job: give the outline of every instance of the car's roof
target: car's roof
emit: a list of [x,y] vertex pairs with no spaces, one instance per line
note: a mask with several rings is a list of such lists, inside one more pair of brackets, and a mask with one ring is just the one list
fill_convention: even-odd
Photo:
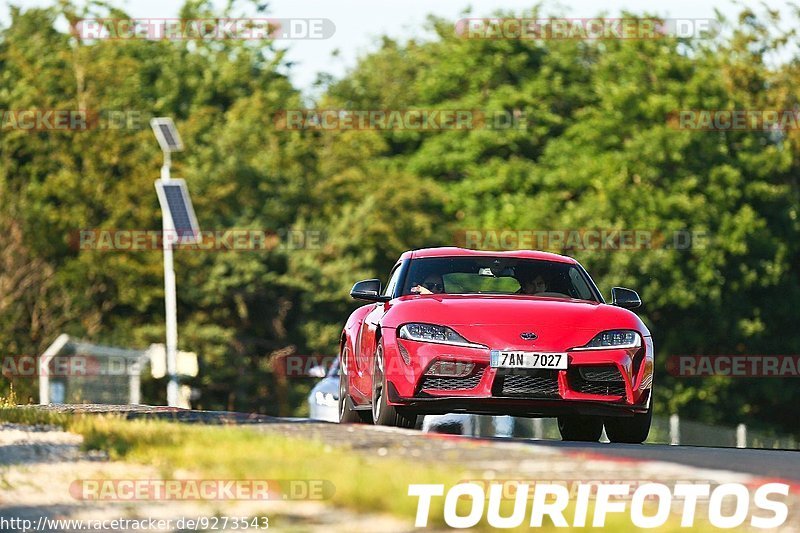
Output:
[[435,248],[428,248],[409,251],[402,254],[400,260],[421,258],[440,257],[502,257],[541,260],[574,264],[578,262],[573,258],[557,254],[546,252],[530,250],[494,251],[473,250],[456,247],[439,247]]

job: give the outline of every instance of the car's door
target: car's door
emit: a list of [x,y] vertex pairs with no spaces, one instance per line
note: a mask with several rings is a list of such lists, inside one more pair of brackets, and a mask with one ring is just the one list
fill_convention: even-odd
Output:
[[[371,311],[366,315],[359,331],[356,362],[357,371],[351,383],[359,395],[365,398],[371,398],[372,390],[372,377],[374,366],[374,354],[376,347],[376,333],[380,325],[381,320],[386,311],[387,303],[380,303],[373,304]],[[391,271],[389,281],[383,291],[383,295],[392,296],[401,274],[401,264],[397,263]]]
[[354,347],[354,366],[355,372],[349,376],[349,382],[351,389],[351,394],[361,400],[359,403],[368,401],[370,397],[368,392],[370,383],[369,376],[364,374],[372,371],[369,368],[370,359],[369,350],[365,345],[369,345],[370,339],[368,318],[373,312],[377,304],[370,304],[370,310],[364,317],[359,327]]

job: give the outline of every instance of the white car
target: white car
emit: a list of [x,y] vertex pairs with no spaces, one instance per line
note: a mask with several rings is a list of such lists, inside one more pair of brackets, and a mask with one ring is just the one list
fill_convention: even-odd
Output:
[[309,409],[309,418],[313,419],[339,423],[338,406],[339,378],[339,363],[337,358],[328,370],[324,378],[317,383],[312,389],[308,397]]

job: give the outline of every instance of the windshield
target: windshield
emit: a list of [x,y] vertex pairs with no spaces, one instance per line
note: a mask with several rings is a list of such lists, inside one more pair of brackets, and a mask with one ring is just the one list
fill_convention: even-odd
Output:
[[499,257],[450,257],[448,258],[424,258],[412,260],[401,295],[420,294],[480,294],[525,295],[576,299],[598,301],[581,269],[573,264],[540,260]]

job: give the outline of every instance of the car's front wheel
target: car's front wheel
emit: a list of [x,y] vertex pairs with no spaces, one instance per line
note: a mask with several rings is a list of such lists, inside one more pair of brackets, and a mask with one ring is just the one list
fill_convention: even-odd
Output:
[[631,417],[610,417],[605,419],[605,424],[606,434],[610,442],[615,443],[619,443],[642,444],[647,438],[650,430],[652,419],[652,409],[648,409],[647,413],[638,413]]
[[603,422],[600,418],[578,415],[558,416],[558,427],[563,441],[597,442],[600,438],[603,428]]
[[417,416],[399,410],[394,406],[388,404],[386,400],[386,382],[383,345],[382,339],[379,339],[374,358],[373,384],[372,405],[372,417],[375,425],[380,425],[407,428],[413,428],[416,426]]

